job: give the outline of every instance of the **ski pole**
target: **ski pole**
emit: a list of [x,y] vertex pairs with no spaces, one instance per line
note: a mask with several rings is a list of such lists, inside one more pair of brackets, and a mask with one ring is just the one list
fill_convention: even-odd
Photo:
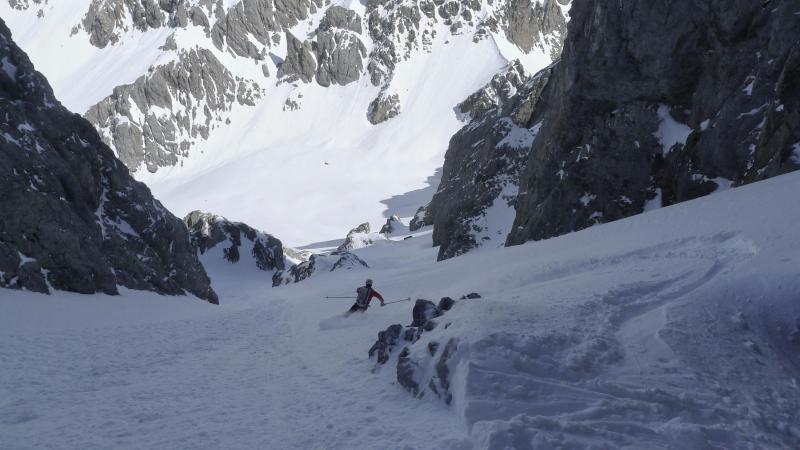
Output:
[[408,298],[403,299],[387,302],[385,302],[384,305],[385,305],[402,302],[406,301],[410,301],[411,300],[410,297]]
[[355,299],[356,297],[335,296],[326,296],[323,298],[330,299]]

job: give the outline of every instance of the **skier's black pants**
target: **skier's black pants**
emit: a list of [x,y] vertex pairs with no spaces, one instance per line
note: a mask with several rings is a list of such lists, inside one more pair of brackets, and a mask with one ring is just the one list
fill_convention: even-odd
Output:
[[365,312],[367,308],[365,307],[360,306],[358,303],[354,303],[354,304],[350,309],[348,312],[349,313],[353,313],[358,311]]

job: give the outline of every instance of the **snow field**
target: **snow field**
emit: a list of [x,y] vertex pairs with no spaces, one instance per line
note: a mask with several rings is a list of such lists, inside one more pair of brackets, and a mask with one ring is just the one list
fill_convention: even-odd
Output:
[[[193,300],[126,291],[119,297],[60,294],[51,297],[3,290],[0,307],[13,313],[0,315],[0,448],[393,448],[403,449],[602,448],[795,448],[800,443],[798,373],[800,273],[800,206],[795,200],[800,174],[791,174],[550,240],[509,248],[489,249],[436,264],[428,229],[405,241],[384,240],[355,252],[372,266],[368,269],[314,274],[307,282],[271,289],[269,273],[241,275],[212,265],[208,268],[223,305],[215,307]],[[412,302],[372,308],[364,315],[341,318],[351,301],[322,299],[326,295],[349,295],[368,276],[387,300],[407,297],[432,299],[478,291],[484,298],[460,301],[411,347],[411,357],[423,368],[439,359],[428,354],[427,342],[457,340],[459,348],[448,361],[453,402],[449,407],[429,391],[417,400],[395,382],[395,357],[378,370],[366,355],[378,332],[393,323],[409,324]]]

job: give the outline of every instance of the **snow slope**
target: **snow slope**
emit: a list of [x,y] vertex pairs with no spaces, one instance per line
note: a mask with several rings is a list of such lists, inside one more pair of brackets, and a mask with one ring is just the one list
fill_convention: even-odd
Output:
[[[510,248],[489,249],[437,264],[427,230],[408,240],[387,240],[356,251],[373,269],[319,274],[302,283],[271,289],[269,276],[240,278],[208,268],[222,304],[217,308],[187,299],[170,299],[128,291],[121,298],[89,297],[59,293],[58,298],[0,290],[0,442],[1,448],[396,448],[400,449],[607,448],[798,448],[800,444],[800,328],[800,205],[798,172],[557,238]],[[449,361],[453,405],[448,406],[429,392],[417,400],[395,383],[394,359],[374,372],[366,353],[378,332],[393,323],[409,324],[411,304],[399,303],[346,319],[336,317],[349,306],[348,300],[324,300],[323,295],[349,295],[367,275],[388,300],[407,296],[434,299],[476,291],[484,298],[461,301],[409,350],[421,367],[431,362],[426,343],[456,339],[459,347]]]
[[[450,137],[461,125],[451,108],[507,64],[490,39],[474,44],[469,35],[451,37],[447,46],[441,41],[432,53],[419,53],[399,67],[394,79],[403,103],[403,114],[378,126],[370,124],[364,112],[378,91],[366,77],[350,85],[322,89],[315,85],[283,85],[273,88],[256,108],[240,107],[233,111],[231,125],[219,130],[197,148],[204,153],[197,152],[181,166],[163,168],[154,174],[139,170],[136,174],[171,211],[181,215],[198,208],[231,217],[272,234],[291,246],[338,238],[354,225],[368,220],[379,227],[392,213],[410,217],[421,203],[405,211],[387,211],[383,201],[397,194],[424,188],[428,178],[441,166]],[[298,111],[283,111],[284,100],[290,96],[303,104]],[[212,150],[226,148],[225,152]]]

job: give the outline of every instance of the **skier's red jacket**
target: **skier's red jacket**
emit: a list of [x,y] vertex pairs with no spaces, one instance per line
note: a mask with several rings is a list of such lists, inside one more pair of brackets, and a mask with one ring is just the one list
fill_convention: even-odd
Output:
[[373,289],[373,288],[365,286],[363,286],[356,289],[356,293],[359,294],[361,289],[369,289],[368,297],[366,300],[366,305],[364,306],[368,306],[372,299],[377,297],[380,301],[382,305],[384,302],[383,296]]

